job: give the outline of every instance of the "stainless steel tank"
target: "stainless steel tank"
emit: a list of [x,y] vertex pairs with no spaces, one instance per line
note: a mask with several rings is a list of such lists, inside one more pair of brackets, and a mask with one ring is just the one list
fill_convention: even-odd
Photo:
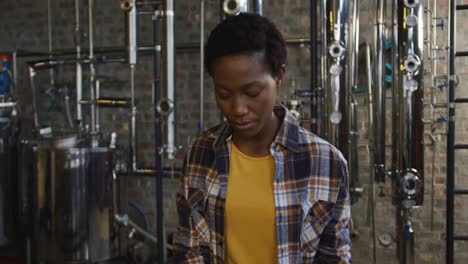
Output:
[[117,237],[114,232],[113,223],[113,195],[111,171],[111,151],[107,148],[61,148],[56,146],[56,141],[50,140],[23,143],[22,147],[21,198],[22,206],[21,210],[22,222],[28,229],[32,263],[81,263],[107,261],[117,256],[114,241]]

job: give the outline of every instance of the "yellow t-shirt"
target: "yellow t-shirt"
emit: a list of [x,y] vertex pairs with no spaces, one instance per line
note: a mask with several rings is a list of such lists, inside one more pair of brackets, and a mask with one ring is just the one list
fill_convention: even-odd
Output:
[[226,263],[231,264],[241,263],[239,264],[278,263],[277,254],[274,190],[273,184],[275,169],[275,164],[272,155],[260,158],[247,156],[239,151],[234,144],[231,144],[231,153],[225,212],[225,221]]

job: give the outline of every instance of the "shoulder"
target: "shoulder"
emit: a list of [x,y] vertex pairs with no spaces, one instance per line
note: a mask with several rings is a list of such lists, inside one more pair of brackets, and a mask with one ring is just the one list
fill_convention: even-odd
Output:
[[339,149],[324,139],[318,136],[302,127],[299,127],[298,132],[298,138],[299,152],[306,152],[310,153],[314,157],[323,159],[331,159],[344,164],[342,165],[346,165],[347,163],[345,158]]
[[188,164],[204,165],[209,166],[214,158],[214,147],[215,142],[218,138],[219,132],[222,126],[220,123],[219,125],[212,127],[198,135],[190,145],[186,154],[186,159]]

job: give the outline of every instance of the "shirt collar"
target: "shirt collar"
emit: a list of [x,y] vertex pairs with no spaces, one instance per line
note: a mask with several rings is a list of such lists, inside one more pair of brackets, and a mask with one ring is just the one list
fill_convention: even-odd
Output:
[[[283,106],[275,106],[273,111],[276,116],[281,120],[281,124],[275,139],[272,144],[277,144],[282,146],[292,151],[297,152],[298,151],[299,129],[299,125],[297,120],[293,116],[288,109]],[[226,144],[231,140],[232,136],[232,128],[226,120],[213,132],[212,136],[215,138],[213,145],[215,149],[217,145]]]

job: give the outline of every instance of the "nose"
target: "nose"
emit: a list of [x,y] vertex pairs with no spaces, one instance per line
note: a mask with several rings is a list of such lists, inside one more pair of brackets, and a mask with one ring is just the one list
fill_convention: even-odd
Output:
[[242,116],[248,113],[248,108],[246,100],[243,99],[242,96],[236,96],[233,102],[232,107],[232,113],[236,116]]

